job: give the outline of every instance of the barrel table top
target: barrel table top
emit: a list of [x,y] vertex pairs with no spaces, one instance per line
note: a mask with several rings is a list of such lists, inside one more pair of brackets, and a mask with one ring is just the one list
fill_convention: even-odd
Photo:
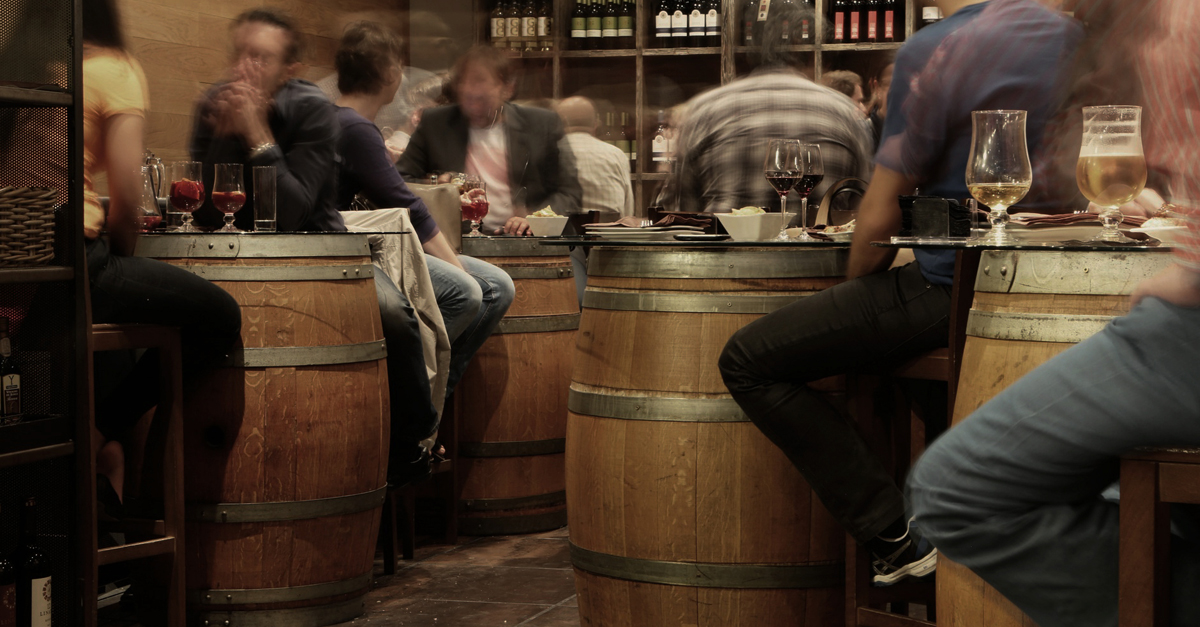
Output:
[[156,258],[235,258],[284,257],[348,257],[370,255],[368,238],[373,232],[270,233],[226,233],[212,232],[192,233],[167,232],[142,235],[138,240],[136,256]]
[[1156,239],[1136,244],[1111,244],[1074,240],[1055,242],[1016,242],[1009,244],[1000,244],[976,242],[963,238],[923,238],[918,240],[907,238],[895,238],[889,241],[876,241],[871,243],[874,247],[934,250],[1020,250],[1074,252],[1169,252],[1171,248],[1161,244]]
[[543,237],[534,239],[544,246],[618,247],[646,246],[656,248],[700,248],[704,249],[727,248],[783,248],[787,249],[818,248],[848,248],[851,243],[829,240],[822,240],[810,242],[790,241],[735,241],[731,239],[715,241],[693,241],[671,240],[658,241],[646,240],[626,240],[591,237]]

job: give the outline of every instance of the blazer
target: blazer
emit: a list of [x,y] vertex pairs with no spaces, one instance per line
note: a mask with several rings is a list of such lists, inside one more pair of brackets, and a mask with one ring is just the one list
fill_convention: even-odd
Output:
[[[564,135],[558,114],[542,109],[505,104],[504,111],[509,177],[514,206],[525,206],[532,212],[549,205],[559,214],[578,213],[581,205],[582,191],[578,181],[573,156],[570,150],[559,148]],[[402,176],[408,181],[423,182],[428,173],[441,171],[464,172],[470,125],[458,105],[454,104],[426,110],[397,166]]]

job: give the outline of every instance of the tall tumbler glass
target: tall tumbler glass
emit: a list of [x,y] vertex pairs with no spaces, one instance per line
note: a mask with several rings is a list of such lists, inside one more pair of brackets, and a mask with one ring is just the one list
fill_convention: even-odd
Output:
[[255,231],[262,232],[276,232],[276,168],[272,166],[253,166],[254,217]]

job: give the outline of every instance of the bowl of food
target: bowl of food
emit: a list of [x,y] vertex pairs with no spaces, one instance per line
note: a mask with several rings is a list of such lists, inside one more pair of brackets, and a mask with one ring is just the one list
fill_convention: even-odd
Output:
[[[783,225],[784,214],[776,213],[766,213],[761,207],[743,207],[727,213],[716,213],[718,220],[734,241],[764,241],[774,239],[779,233]],[[789,213],[785,215],[789,221],[795,214]]]
[[1165,246],[1173,248],[1179,247],[1182,243],[1181,239],[1187,234],[1188,229],[1183,219],[1173,218],[1150,218],[1141,227],[1130,229],[1130,232],[1141,233],[1158,240]]
[[844,242],[848,242],[852,240],[856,221],[852,220],[846,224],[835,226],[828,226],[824,229],[823,233],[833,241]]
[[539,237],[554,237],[561,236],[569,217],[556,214],[550,206],[548,206],[526,217],[533,235]]

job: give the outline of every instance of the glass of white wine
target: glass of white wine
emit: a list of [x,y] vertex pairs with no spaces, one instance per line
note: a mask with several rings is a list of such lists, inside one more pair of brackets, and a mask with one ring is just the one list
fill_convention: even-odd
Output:
[[973,131],[970,155],[966,171],[966,181],[969,192],[980,203],[990,208],[989,219],[991,230],[980,242],[987,244],[1010,244],[1014,240],[1005,228],[1009,218],[1007,210],[1026,196],[1032,182],[1032,171],[1026,140],[1026,112],[1013,110],[972,111]]
[[1083,138],[1076,172],[1078,185],[1085,197],[1101,207],[1100,218],[1104,228],[1091,241],[1128,243],[1136,241],[1120,233],[1119,227],[1123,219],[1120,206],[1134,200],[1144,188],[1147,180],[1147,170],[1141,138],[1141,108],[1136,106],[1099,106],[1083,108]]

